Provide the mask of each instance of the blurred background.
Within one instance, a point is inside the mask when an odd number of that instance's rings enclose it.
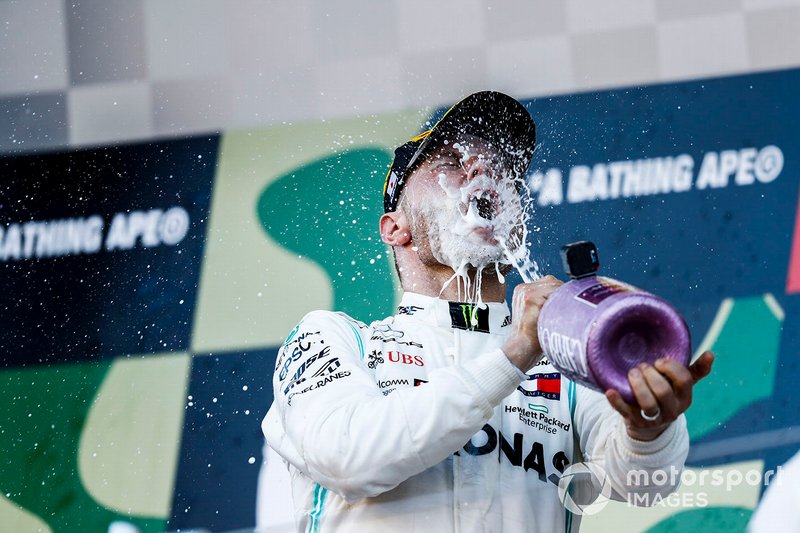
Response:
[[[715,374],[700,386],[688,419],[692,443],[690,469],[719,472],[726,484],[686,483],[677,498],[647,510],[613,504],[584,520],[583,531],[743,530],[765,487],[765,479],[800,448],[800,416],[795,410],[800,330],[800,219],[798,214],[800,82],[800,0],[672,0],[378,1],[0,0],[0,391],[0,532],[189,531],[253,531],[258,513],[266,531],[286,531],[285,500],[270,489],[262,452],[261,420],[272,400],[270,379],[277,349],[294,324],[310,309],[337,309],[365,321],[391,314],[399,293],[389,255],[376,237],[382,185],[393,149],[466,94],[491,88],[522,100],[537,123],[537,149],[528,179],[534,194],[530,254],[544,272],[560,273],[558,245],[586,238],[598,243],[604,272],[673,301],[690,324],[696,350],[713,347],[718,358]]]

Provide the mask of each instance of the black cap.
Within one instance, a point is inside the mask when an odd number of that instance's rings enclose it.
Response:
[[[565,271],[571,278],[576,279],[582,278],[594,274],[599,270],[600,266],[598,254],[596,246],[591,241],[579,241],[579,242],[568,244],[561,247],[561,255],[563,266]]]
[[[384,212],[395,211],[406,179],[416,165],[422,162],[427,154],[444,140],[457,141],[461,135],[467,134],[479,137],[495,144],[509,157],[514,171],[521,177],[526,172],[532,158],[535,144],[535,124],[525,107],[512,97],[495,91],[484,91],[469,95],[449,109],[441,119],[429,130],[413,138],[396,149],[394,160],[386,177],[384,185]]]

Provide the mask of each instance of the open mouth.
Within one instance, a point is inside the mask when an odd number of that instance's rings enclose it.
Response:
[[[476,206],[478,215],[482,218],[488,220],[493,220],[495,215],[495,211],[494,202],[492,198],[482,197],[473,200]]]
[[[488,221],[493,221],[498,217],[500,208],[500,200],[496,191],[490,189],[488,190],[479,190],[475,191],[471,194],[467,206],[467,211],[472,212],[472,216]]]

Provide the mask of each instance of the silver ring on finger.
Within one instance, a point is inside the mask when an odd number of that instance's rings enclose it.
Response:
[[[650,415],[646,414],[643,409],[640,409],[640,414],[643,419],[650,422],[655,421],[660,417],[661,413],[660,408],[657,408],[654,414]]]

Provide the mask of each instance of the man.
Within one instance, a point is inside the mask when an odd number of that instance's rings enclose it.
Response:
[[[603,395],[567,380],[543,358],[537,335],[537,319],[543,303],[561,283],[551,276],[515,287],[511,314],[506,305],[503,275],[524,240],[520,199],[514,182],[522,179],[533,154],[534,125],[527,111],[514,99],[496,92],[473,93],[453,107],[431,130],[398,148],[384,188],[384,214],[379,222],[382,240],[393,248],[404,293],[396,316],[367,325],[343,314],[324,311],[309,312],[289,336],[279,354],[273,381],[275,400],[262,424],[268,443],[288,464],[297,531],[577,531],[579,521],[560,503],[557,484],[563,470],[582,459],[602,467],[616,499],[633,492],[664,495],[673,486],[628,486],[627,471],[682,468],[689,447],[683,411],[690,405],[693,384],[710,371],[712,354],[704,354],[689,370],[669,359],[631,370],[629,377],[639,406],[627,405],[616,390]]]

